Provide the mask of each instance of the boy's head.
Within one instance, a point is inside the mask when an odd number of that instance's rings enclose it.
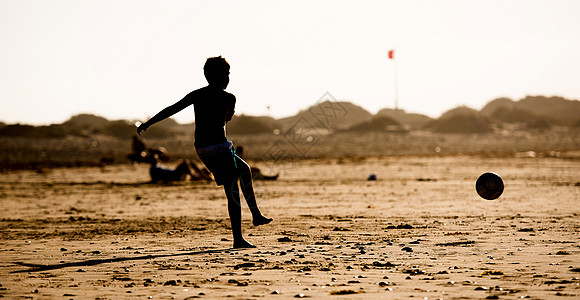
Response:
[[[207,59],[204,68],[204,74],[209,84],[215,86],[225,89],[229,82],[229,74],[230,66],[226,60],[220,56],[216,57],[211,57]]]

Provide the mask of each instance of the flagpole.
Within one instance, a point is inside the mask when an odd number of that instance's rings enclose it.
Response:
[[[396,59],[393,55],[394,65],[394,83],[395,101],[395,112],[399,111],[398,110],[398,76]]]
[[[396,113],[398,110],[398,76],[396,59],[395,54],[395,49],[392,49],[388,51],[388,58],[392,60],[393,60],[394,66],[394,92],[395,104],[394,108]]]

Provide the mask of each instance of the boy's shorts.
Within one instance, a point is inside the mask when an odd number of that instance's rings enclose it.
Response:
[[[235,152],[232,141],[227,142],[222,144],[196,149],[198,155],[207,168],[213,175],[217,185],[224,185],[227,181],[236,176],[238,171],[237,169]]]

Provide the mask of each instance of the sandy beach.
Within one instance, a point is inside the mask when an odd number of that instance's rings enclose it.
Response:
[[[263,213],[276,219],[268,225],[253,228],[247,206],[243,211],[243,230],[248,240],[257,245],[256,249],[233,250],[223,190],[212,182],[182,182],[170,184],[150,184],[147,165],[130,165],[9,171],[0,174],[0,295],[7,298],[58,299],[220,299],[282,299],[293,298],[374,299],[577,299],[580,295],[580,207],[580,163],[575,152],[560,155],[531,157],[435,156],[410,156],[301,160],[277,166],[281,178],[276,181],[255,181],[255,187]],[[502,175],[506,189],[499,199],[490,201],[479,198],[474,187],[476,178],[488,170]],[[377,181],[367,181],[370,174],[376,174]]]

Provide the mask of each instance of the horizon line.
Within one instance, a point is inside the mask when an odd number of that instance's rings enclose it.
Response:
[[[400,107],[396,108],[390,107],[379,108],[375,113],[361,105],[353,101],[347,100],[336,100],[328,99],[318,102],[320,103],[328,101],[342,103],[348,103],[359,107],[374,116],[383,110],[403,111],[409,114],[419,114],[434,119],[438,119],[447,112],[457,108],[464,107],[470,108],[480,112],[484,107],[493,101],[500,99],[508,99],[512,101],[517,102],[530,97],[560,98],[570,101],[580,101],[577,99],[569,99],[561,95],[553,94],[549,96],[540,94],[536,95],[529,94],[519,99],[515,100],[511,97],[503,96],[496,97],[486,102],[481,109],[474,108],[474,107],[467,104],[460,104],[444,111],[437,116],[436,117],[425,113],[408,111],[405,109]],[[75,113],[71,113],[68,118],[60,122],[55,121],[48,123],[30,123],[26,121],[7,122],[1,119],[0,122],[6,125],[17,125],[46,126],[62,124],[71,119],[72,117],[85,114],[104,118],[110,121],[116,121],[123,120],[131,122],[144,121],[140,119],[131,117],[125,118],[116,118],[93,112],[81,111]],[[268,117],[277,120],[293,117],[302,112],[317,105],[318,103],[316,103],[305,108],[301,108],[297,110],[292,114],[278,117],[266,114],[250,114],[241,112],[235,115],[241,116],[241,115],[253,117]],[[195,123],[195,121],[187,122],[180,122],[173,117],[170,117],[180,125],[186,125]],[[149,116],[144,119],[148,119],[153,116]]]

